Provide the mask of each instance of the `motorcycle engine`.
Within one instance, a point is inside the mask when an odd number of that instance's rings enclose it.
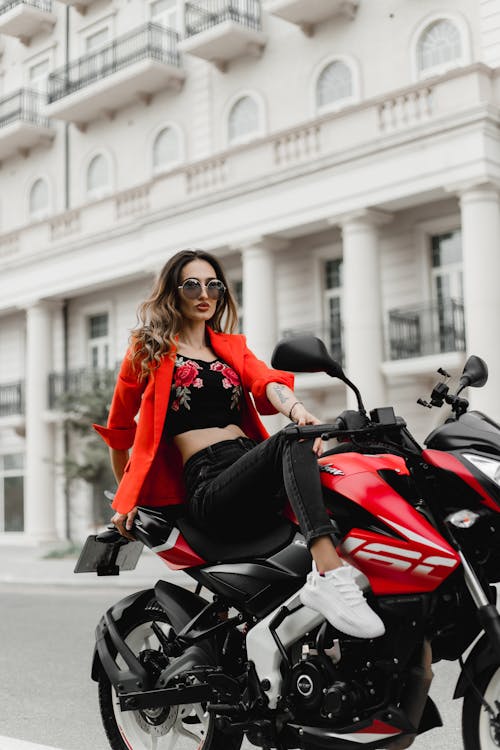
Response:
[[[342,677],[342,673],[336,666],[336,660],[340,660],[340,653],[338,644],[327,652],[320,653],[307,644],[303,644],[301,658],[296,662],[291,671],[289,696],[297,717],[306,714],[311,718],[311,714],[316,715],[318,720],[342,720],[357,714],[365,707],[370,704],[369,685],[365,686],[353,680],[345,681]]]

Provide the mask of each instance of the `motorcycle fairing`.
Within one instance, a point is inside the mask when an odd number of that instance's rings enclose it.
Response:
[[[477,411],[471,411],[462,414],[459,420],[448,420],[431,432],[424,442],[429,449],[436,449],[442,451],[452,451],[462,449],[468,449],[473,445],[480,445],[500,455],[500,426],[485,414]]]
[[[386,537],[381,534],[362,529],[353,529],[342,541],[339,547],[340,554],[363,572],[369,579],[374,594],[379,595],[424,593],[434,591],[460,564],[460,558],[451,548],[447,549],[443,546],[438,550],[423,537],[417,542],[415,534],[398,523],[397,527],[399,532],[404,535],[405,531],[410,535],[407,541]],[[385,522],[392,526],[390,519],[384,518]]]
[[[178,528],[173,528],[170,533],[168,539],[163,544],[150,548],[161,558],[162,558],[169,568],[173,570],[179,570],[204,564],[205,560],[198,555],[190,546]]]
[[[433,449],[427,449],[422,452],[422,457],[431,465],[444,470],[449,471],[455,474],[478,494],[480,495],[482,504],[497,512],[500,510],[499,506],[493,499],[465,463],[465,459],[461,458],[460,454],[454,454]]]
[[[428,592],[436,589],[460,564],[460,557],[427,520],[387,483],[379,472],[389,470],[408,476],[409,472],[403,459],[391,454],[366,455],[355,453],[345,453],[321,459],[319,464],[331,467],[331,472],[321,472],[321,480],[323,485],[360,506],[397,533],[398,538],[359,528],[351,529],[341,542],[339,551],[368,577],[374,593],[380,595]]]
[[[287,736],[296,736],[298,740],[304,742],[308,748],[313,748],[320,750],[331,748],[335,750],[354,750],[354,748],[363,748],[367,750],[373,750],[390,746],[388,743],[403,733],[411,733],[416,730],[409,722],[405,714],[394,706],[381,712],[370,721],[362,722],[346,727],[342,730],[313,726],[302,726],[292,723],[288,724],[285,730]],[[383,718],[387,713],[391,713],[393,724]]]

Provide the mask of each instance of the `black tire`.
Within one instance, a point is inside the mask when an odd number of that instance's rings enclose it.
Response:
[[[464,750],[498,750],[500,746],[500,731],[498,735],[496,740],[494,729],[491,725],[489,712],[483,706],[476,692],[470,688],[465,692],[462,711],[462,727]],[[482,696],[495,712],[499,712],[494,701],[500,701],[500,667],[494,667],[482,673],[476,681],[476,686]]]
[[[113,688],[102,667],[99,672],[98,687],[99,703],[102,721],[110,746],[114,750],[160,750],[174,748],[177,744],[172,734],[178,739],[182,738],[183,747],[188,747],[190,738],[193,750],[239,750],[244,735],[224,735],[215,727],[215,714],[207,714],[200,704],[189,706],[179,706],[151,711],[121,711]],[[120,621],[120,632],[136,655],[144,648],[158,649],[159,643],[150,626],[153,621],[168,628],[170,624],[168,618],[153,598],[144,609],[137,611],[126,621]]]

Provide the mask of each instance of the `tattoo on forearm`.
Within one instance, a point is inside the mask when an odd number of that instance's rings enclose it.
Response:
[[[273,388],[280,401],[281,404],[285,404],[289,399],[289,395],[285,393],[287,389],[286,386],[280,385],[274,385]]]

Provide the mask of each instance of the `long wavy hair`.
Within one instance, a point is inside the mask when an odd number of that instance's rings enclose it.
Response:
[[[151,368],[158,367],[163,357],[173,352],[175,345],[175,337],[181,332],[183,325],[183,317],[180,311],[179,289],[182,271],[186,264],[197,259],[206,261],[214,268],[217,278],[223,282],[226,287],[226,292],[218,302],[213,316],[208,322],[214,331],[231,333],[236,329],[238,317],[236,305],[220,263],[214,256],[205,251],[197,249],[186,249],[178,252],[167,261],[154,284],[150,296],[140,304],[137,313],[138,323],[131,333],[131,357],[141,379],[147,377]]]

